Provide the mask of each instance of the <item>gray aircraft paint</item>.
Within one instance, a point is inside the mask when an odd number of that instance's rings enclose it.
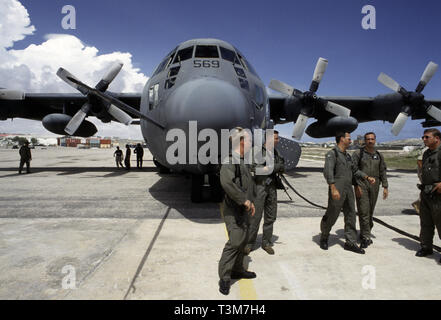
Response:
[[[151,152],[160,163],[178,171],[184,171],[198,174],[215,170],[209,166],[193,165],[169,165],[165,158],[167,148],[172,143],[165,143],[167,130],[177,128],[184,130],[188,139],[188,121],[197,121],[198,131],[208,128],[216,130],[220,134],[220,129],[229,129],[239,126],[252,129],[257,128],[267,128],[269,123],[267,118],[268,98],[264,85],[260,78],[241,65],[222,59],[220,51],[218,52],[219,58],[194,58],[196,45],[215,45],[219,50],[219,46],[237,52],[235,48],[226,42],[215,39],[197,39],[180,43],[175,52],[193,46],[193,57],[184,61],[171,61],[163,71],[153,75],[145,85],[141,99],[141,113],[145,113],[165,125],[165,130],[160,128],[145,120],[140,121],[142,133]],[[176,67],[181,67],[173,85],[170,89],[165,87],[170,70]],[[149,90],[158,84],[158,103],[154,108],[150,108]],[[247,80],[249,89],[242,88],[235,67],[244,71],[245,77],[239,77]],[[264,103],[259,107],[255,101],[258,87],[262,90]]]

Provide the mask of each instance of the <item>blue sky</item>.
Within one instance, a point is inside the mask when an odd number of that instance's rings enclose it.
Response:
[[[45,41],[45,35],[57,33],[74,35],[86,44],[97,48],[101,54],[118,51],[131,53],[133,65],[149,76],[164,55],[179,43],[192,38],[213,37],[228,41],[239,49],[254,66],[266,85],[272,79],[278,79],[288,83],[301,90],[308,89],[318,56],[329,59],[329,65],[318,92],[319,95],[338,96],[373,96],[391,91],[375,80],[380,72],[386,72],[409,90],[414,90],[426,65],[430,60],[441,64],[441,3],[437,1],[400,1],[394,0],[380,1],[336,0],[304,1],[268,1],[250,0],[212,2],[195,0],[179,1],[108,1],[100,0],[86,1],[22,0],[36,31],[23,40],[14,43],[13,49],[23,49],[33,43],[39,44]],[[368,130],[377,130],[379,142],[397,139],[390,134],[391,123],[374,122],[360,125],[353,135],[360,134]],[[61,26],[61,8],[68,3],[76,8],[76,30],[64,30]],[[376,10],[376,30],[365,30],[360,26],[363,16],[361,12],[363,5],[373,5]],[[426,98],[441,99],[441,69],[425,89]],[[410,121],[397,138],[420,137],[422,131],[418,121]],[[285,125],[280,128],[283,134],[290,135],[293,125]],[[304,135],[303,140],[312,141],[310,137]]]

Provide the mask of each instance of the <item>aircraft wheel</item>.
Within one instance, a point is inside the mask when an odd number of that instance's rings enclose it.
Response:
[[[204,180],[204,176],[202,175],[192,175],[192,179],[191,184],[192,185],[191,190],[191,201],[195,203],[199,203],[203,202],[203,198],[202,187]]]
[[[164,174],[166,174],[170,173],[170,169],[166,167],[161,164],[155,159],[153,159],[153,161],[155,165],[159,170],[159,173]]]
[[[223,201],[224,195],[224,191],[220,183],[220,179],[219,175],[215,174],[211,174],[209,178],[209,182],[211,187],[211,201],[216,202],[218,203]]]

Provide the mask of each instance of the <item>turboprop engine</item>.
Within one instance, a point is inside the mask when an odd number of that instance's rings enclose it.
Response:
[[[338,132],[351,132],[355,130],[358,126],[358,121],[353,117],[335,116],[326,121],[319,122],[319,121],[313,123],[306,128],[306,133],[310,136],[314,138],[321,138],[333,136]]]

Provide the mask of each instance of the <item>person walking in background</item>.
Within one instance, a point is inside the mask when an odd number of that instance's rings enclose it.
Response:
[[[122,163],[123,155],[122,149],[121,151],[118,145],[117,148],[116,146],[117,150],[114,153],[115,161],[118,168],[121,166],[122,169],[124,167]]]
[[[30,173],[30,162],[32,159],[31,151],[30,150],[28,141],[26,141],[21,147],[19,150],[20,157],[19,174],[21,174],[24,165],[26,162],[26,172],[29,173]]]
[[[126,144],[126,153],[124,162],[126,169],[126,170],[130,170],[130,162],[131,152],[129,144]]]
[[[142,146],[139,142],[134,150],[135,155],[136,153],[137,163],[137,168],[143,169],[142,168],[143,159],[144,151]]]

